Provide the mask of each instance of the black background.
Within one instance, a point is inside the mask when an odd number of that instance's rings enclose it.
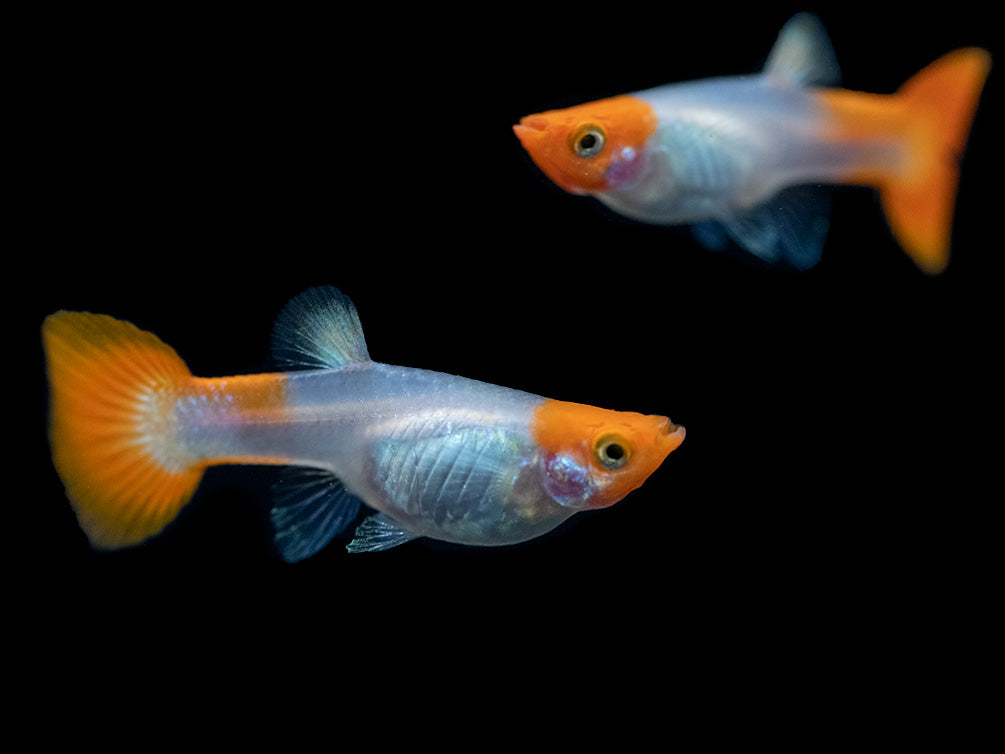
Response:
[[[246,656],[251,667],[297,667],[297,658],[265,659],[277,635],[304,635],[311,663],[346,663],[347,648],[364,646],[421,674],[441,673],[445,662],[482,668],[488,676],[535,677],[562,658],[588,678],[598,669],[638,672],[719,706],[722,686],[756,697],[765,678],[802,690],[850,680],[878,707],[888,683],[934,689],[932,678],[977,661],[970,638],[986,621],[987,519],[1001,494],[975,483],[999,410],[983,386],[1001,338],[993,267],[1000,257],[1000,86],[992,72],[964,162],[950,267],[941,277],[926,277],[898,250],[871,190],[838,188],[823,261],[800,275],[705,251],[684,231],[635,224],[553,186],[530,162],[510,130],[522,115],[678,80],[757,71],[794,6],[541,8],[520,4],[456,10],[181,12],[48,18],[29,28],[24,66],[26,135],[16,146],[30,168],[16,188],[15,214],[29,231],[11,244],[9,300],[16,300],[15,331],[28,343],[13,360],[29,381],[18,394],[30,409],[13,474],[20,480],[11,581],[57,613],[51,624],[96,626],[106,659],[146,645],[152,631],[227,655],[239,638],[258,642]],[[47,313],[62,308],[109,313],[157,333],[202,376],[263,371],[271,322],[290,296],[319,283],[337,285],[356,301],[373,359],[459,374],[560,399],[670,416],[687,427],[687,440],[639,491],[609,510],[582,514],[549,536],[515,547],[476,550],[420,540],[383,554],[348,556],[341,540],[299,565],[282,564],[270,551],[265,517],[274,470],[254,468],[213,469],[180,521],[154,543],[119,553],[96,553],[87,546],[50,464],[45,436],[46,393],[38,328]],[[888,93],[937,56],[959,45],[994,46],[988,15],[958,7],[910,17],[819,6],[849,88]]]

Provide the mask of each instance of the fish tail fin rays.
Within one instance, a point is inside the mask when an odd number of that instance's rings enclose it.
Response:
[[[964,149],[982,88],[990,69],[990,55],[981,48],[964,48],[949,53],[926,67],[905,83],[898,93],[904,104],[913,127],[911,133],[911,159],[909,168],[882,188],[882,203],[891,229],[905,251],[920,268],[930,274],[939,274],[948,264],[952,220],[957,190],[960,156]]]
[[[180,356],[157,337],[130,324],[105,315],[60,311],[46,318],[42,331],[50,393],[50,418],[49,433],[53,461],[82,528],[95,548],[113,549],[137,544],[161,532],[190,500],[202,476],[205,464],[187,457],[173,438],[173,421],[171,409],[180,391],[194,379]]]

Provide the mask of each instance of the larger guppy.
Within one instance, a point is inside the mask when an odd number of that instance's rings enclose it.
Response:
[[[569,192],[594,196],[617,212],[642,221],[660,224],[692,224],[700,240],[711,248],[722,248],[730,238],[758,257],[807,269],[819,260],[828,225],[826,197],[819,184],[855,184],[879,187],[887,221],[905,252],[927,273],[939,273],[948,263],[952,217],[958,180],[958,162],[991,61],[987,51],[971,47],[950,52],[915,75],[894,95],[867,94],[833,87],[840,74],[827,36],[816,17],[801,13],[783,27],[762,74],[684,82],[524,117],[514,129],[525,150],[550,179]]]
[[[296,561],[314,554],[356,519],[362,502],[377,510],[356,529],[350,552],[388,549],[420,535],[469,545],[500,545],[524,541],[547,532],[578,511],[612,505],[641,484],[683,440],[685,430],[663,417],[613,411],[555,400],[442,373],[375,363],[369,358],[355,306],[335,288],[319,288],[296,297],[278,318],[272,348],[280,364],[294,371],[210,379],[194,377],[174,350],[150,333],[105,315],[60,311],[45,319],[43,334],[51,392],[50,438],[54,462],[83,530],[97,548],[115,548],[136,544],[159,533],[190,500],[207,466],[217,464],[279,464],[291,466],[278,480],[272,513],[277,547],[284,560]]]

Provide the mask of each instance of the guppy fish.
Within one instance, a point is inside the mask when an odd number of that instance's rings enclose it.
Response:
[[[276,483],[272,517],[279,556],[291,562],[313,555],[355,520],[362,502],[378,511],[358,525],[349,552],[384,550],[420,536],[472,545],[502,545],[527,540],[547,532],[578,511],[610,506],[641,485],[682,442],[686,431],[665,417],[620,412],[555,400],[442,373],[371,362],[356,310],[348,297],[331,287],[312,289],[292,300],[278,318],[273,335],[273,356],[288,372],[207,379],[193,376],[175,351],[149,332],[105,315],[60,311],[45,318],[43,336],[51,394],[50,439],[54,463],[83,530],[98,549],[135,545],[159,533],[190,500],[207,466],[218,464],[289,464]]]
[[[638,220],[660,224],[693,224],[697,238],[711,249],[725,248],[729,238],[757,256],[805,270],[819,260],[828,227],[828,201],[819,184],[854,184],[878,187],[888,223],[903,249],[922,270],[935,275],[948,264],[952,216],[958,179],[958,163],[990,64],[990,54],[979,48],[956,49],[914,75],[895,95],[877,95],[821,86],[837,84],[840,74],[827,34],[815,16],[799,13],[784,26],[761,75],[715,78],[669,85],[524,117],[513,130],[534,162],[554,183],[572,193],[593,195],[618,213]]]

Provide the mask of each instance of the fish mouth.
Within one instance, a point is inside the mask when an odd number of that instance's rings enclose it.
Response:
[[[518,123],[512,127],[515,134],[525,149],[531,150],[535,145],[540,143],[546,136],[548,131],[549,123],[548,119],[539,114],[533,114],[522,117]]]
[[[521,124],[512,126],[514,132],[520,142],[526,147],[527,140],[532,138],[533,130]]]
[[[526,118],[522,119],[520,123],[512,127],[514,132],[518,139],[525,149],[531,150],[534,144],[540,140],[545,134],[545,129],[543,125],[538,125],[537,121],[530,124],[526,123],[534,116],[529,116]]]
[[[583,194],[587,192],[577,184],[575,178],[555,159],[548,119],[540,115],[530,115],[522,118],[519,124],[513,126],[513,131],[530,158],[545,175],[561,188],[573,194]]]
[[[673,423],[668,417],[665,424],[660,428],[661,440],[668,453],[673,451],[683,442],[686,433],[684,426]]]
[[[522,133],[526,134],[536,132],[542,132],[547,131],[548,119],[540,115],[529,115],[522,118],[519,123],[513,127],[519,136]]]
[[[659,428],[662,432],[668,435],[671,435],[684,430],[683,426],[676,424],[668,417],[658,417],[665,420],[665,423]]]

